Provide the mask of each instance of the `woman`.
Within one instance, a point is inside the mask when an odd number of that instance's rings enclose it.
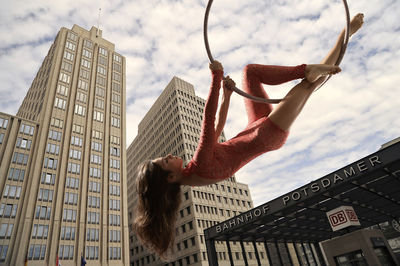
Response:
[[[174,241],[175,221],[180,202],[181,185],[201,186],[213,184],[230,177],[243,166],[256,157],[269,151],[278,149],[285,143],[290,127],[315,89],[325,80],[326,75],[340,73],[340,68],[334,65],[339,55],[344,36],[344,31],[342,31],[334,47],[320,65],[301,65],[293,67],[255,65],[249,65],[244,68],[243,88],[247,93],[260,97],[269,98],[261,84],[276,85],[296,79],[303,78],[301,82],[293,88],[288,93],[275,109],[269,104],[255,102],[245,98],[245,102],[248,119],[248,126],[234,138],[222,143],[217,142],[225,124],[230,99],[232,92],[231,87],[236,85],[228,76],[223,82],[223,95],[217,123],[215,128],[215,116],[217,111],[219,91],[223,75],[223,66],[216,60],[209,65],[212,73],[212,83],[204,111],[204,116],[200,141],[194,156],[188,165],[183,169],[183,160],[179,157],[170,155],[145,162],[139,167],[136,182],[136,187],[138,194],[137,209],[135,213],[134,229],[144,245],[152,250],[162,257]],[[353,34],[363,25],[363,14],[358,14],[351,21],[349,35]]]

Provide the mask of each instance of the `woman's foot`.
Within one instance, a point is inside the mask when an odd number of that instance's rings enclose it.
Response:
[[[357,15],[353,17],[354,18],[350,21],[350,25],[349,34],[351,36],[361,28],[364,22],[364,15],[362,13],[358,13]]]
[[[340,67],[334,65],[320,64],[311,64],[306,66],[305,73],[305,78],[311,83],[315,82],[317,80],[322,76],[325,76],[335,74],[340,72],[341,71]]]

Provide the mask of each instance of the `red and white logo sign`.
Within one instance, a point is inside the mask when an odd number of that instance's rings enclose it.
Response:
[[[342,206],[340,207],[335,209],[328,212],[327,211],[327,216],[330,224],[333,231],[336,231],[353,225],[358,226],[360,225],[359,221],[353,207],[349,206]]]

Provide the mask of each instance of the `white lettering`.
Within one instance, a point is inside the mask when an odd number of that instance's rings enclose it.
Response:
[[[219,233],[222,231],[221,226],[218,225],[216,228],[216,232]]]
[[[312,185],[311,183],[311,189],[313,193],[314,191],[314,193],[319,191],[320,189],[320,188],[317,183],[313,183]]]
[[[330,186],[331,182],[329,179],[325,178],[321,180],[322,186],[325,188],[329,186]]]
[[[370,158],[369,159],[369,160],[372,166],[375,166],[375,162],[376,163],[383,164],[381,163],[383,162],[379,161],[379,157],[378,156],[374,156]]]
[[[257,217],[261,215],[261,213],[262,215],[261,210],[257,209],[254,211],[254,215]]]
[[[333,183],[335,184],[338,180],[343,181],[343,179],[337,174],[335,174],[334,177]]]
[[[292,199],[296,201],[300,199],[301,196],[300,193],[296,192],[295,191],[292,195]]]
[[[305,196],[308,196],[307,191],[308,187],[306,187],[302,189],[303,192]]]
[[[360,161],[362,162],[357,163],[357,166],[360,172],[364,171],[368,169],[366,166],[364,161]]]
[[[350,167],[350,172],[347,172],[345,168],[344,173],[346,178],[349,177],[350,177],[355,174],[355,171],[353,167]]]
[[[246,220],[247,221],[252,219],[252,213],[250,212],[247,214],[245,214]],[[249,217],[250,217],[250,218],[249,219]]]
[[[285,206],[286,204],[290,199],[289,196],[284,196],[282,199]]]
[[[263,207],[264,214],[265,212],[266,214],[269,209],[269,207],[270,206],[266,205],[264,206]]]
[[[236,224],[235,220],[234,219],[230,221],[229,222],[230,227],[232,227],[232,225],[235,226]]]

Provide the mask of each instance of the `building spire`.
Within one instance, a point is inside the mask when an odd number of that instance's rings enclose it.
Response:
[[[97,25],[96,37],[99,37],[100,27],[100,20],[101,12],[101,8],[99,8],[98,18]]]

